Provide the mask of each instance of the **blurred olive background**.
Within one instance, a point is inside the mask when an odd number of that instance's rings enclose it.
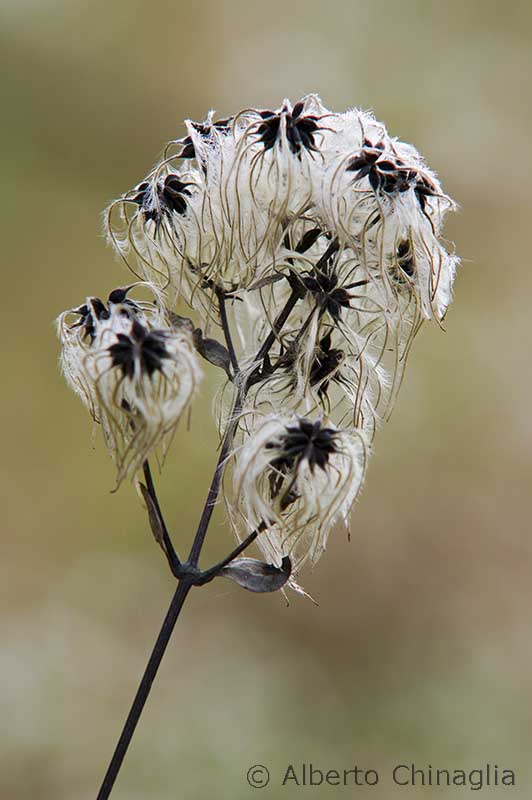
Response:
[[[532,453],[530,300],[532,7],[528,3],[329,0],[250,2],[207,0],[197,3],[127,0],[2,0],[0,31],[4,100],[1,130],[3,250],[3,415],[1,480],[3,509],[0,786],[2,800],[87,800],[94,797],[174,588],[163,558],[151,538],[140,503],[129,485],[112,495],[114,471],[98,439],[91,445],[89,419],[58,373],[53,320],[61,310],[130,280],[103,240],[100,212],[109,201],[137,183],[155,161],[166,141],[181,134],[183,117],[201,119],[211,107],[224,116],[250,104],[266,108],[317,90],[330,108],[371,107],[392,133],[416,144],[462,207],[445,231],[464,258],[445,332],[427,326],[418,337],[395,413],[378,437],[365,489],[353,517],[351,543],[338,531],[317,570],[303,581],[320,606],[295,596],[287,608],[281,596],[253,596],[222,580],[192,594],[172,641],[113,796],[117,800],[162,800],[255,797],[244,776],[251,764],[268,765],[273,781],[260,797],[299,797],[313,789],[278,785],[288,764],[312,763],[327,770],[357,765],[380,771],[380,785],[360,792],[379,800],[410,791],[393,786],[388,770],[397,763],[471,769],[490,763],[516,770],[518,788],[482,791],[528,798],[532,791],[532,555],[530,519]],[[202,384],[190,432],[182,425],[160,483],[162,499],[181,551],[189,544],[214,463],[217,438],[210,411],[217,373]],[[220,514],[210,533],[206,561],[222,555],[233,542]],[[470,789],[417,789],[417,796],[470,797]],[[321,787],[313,796],[354,791]]]

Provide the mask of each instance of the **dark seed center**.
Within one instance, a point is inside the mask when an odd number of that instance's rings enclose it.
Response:
[[[163,361],[169,356],[163,331],[153,331],[149,332],[138,321],[134,319],[131,333],[129,335],[123,334],[117,334],[118,341],[109,348],[113,366],[120,369],[124,377],[132,379],[135,374],[135,368],[138,363],[139,372],[147,374],[150,379],[156,371],[162,371]]]

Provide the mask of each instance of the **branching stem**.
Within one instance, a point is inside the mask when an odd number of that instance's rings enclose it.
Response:
[[[220,314],[226,342],[235,374],[237,393],[234,405],[222,443],[218,459],[187,562],[182,565],[175,552],[167,528],[163,521],[163,538],[170,557],[174,555],[177,568],[178,585],[149,660],[96,800],[108,800],[133,736],[170,638],[186,598],[193,585],[202,585],[208,582],[253,542],[262,529],[255,530],[233,550],[226,558],[203,573],[198,568],[198,563],[220,488],[226,461],[232,446],[239,416],[249,387],[242,379],[233,347],[223,298],[220,303]],[[272,329],[255,357],[255,362],[259,363],[266,357],[301,295],[295,288],[274,323]],[[149,466],[146,461],[144,468],[144,474],[148,490],[162,520],[162,516]]]

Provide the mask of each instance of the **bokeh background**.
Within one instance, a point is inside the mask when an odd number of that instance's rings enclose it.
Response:
[[[528,2],[456,1],[271,0],[267,3],[208,0],[198,3],[127,0],[1,0],[0,53],[5,98],[0,129],[3,275],[2,295],[2,509],[0,705],[0,796],[6,800],[87,800],[94,797],[174,587],[131,487],[112,494],[114,471],[98,439],[92,447],[89,420],[58,374],[53,318],[63,309],[129,280],[101,236],[101,209],[146,174],[166,141],[180,134],[183,117],[201,119],[210,107],[225,115],[251,104],[266,108],[317,90],[330,108],[371,107],[392,133],[416,144],[462,207],[445,231],[464,259],[445,333],[427,326],[417,340],[394,416],[378,436],[366,486],[353,517],[351,543],[339,532],[306,586],[320,606],[295,596],[287,608],[281,596],[253,596],[222,580],[192,594],[168,651],[113,797],[117,800],[158,800],[255,797],[244,776],[251,764],[268,765],[273,781],[260,797],[352,794],[356,789],[279,787],[286,766],[306,762],[327,769],[359,766],[379,770],[381,782],[362,796],[388,800],[399,795],[470,797],[470,789],[400,789],[391,783],[388,769],[398,763],[472,769],[490,762],[518,773],[512,797],[529,798],[532,791],[532,589],[531,473],[532,464],[530,292],[532,9]],[[209,412],[217,375],[211,372],[201,391],[190,432],[181,427],[159,489],[181,551],[189,543],[215,459],[216,431]],[[207,559],[224,554],[232,540],[220,517],[210,533]]]

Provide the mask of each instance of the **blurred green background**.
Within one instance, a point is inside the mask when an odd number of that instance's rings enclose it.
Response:
[[[303,582],[320,606],[295,596],[287,609],[281,596],[253,596],[222,580],[193,593],[168,651],[113,797],[117,800],[161,800],[256,797],[244,778],[250,764],[268,765],[273,781],[260,797],[351,795],[356,789],[279,787],[286,765],[311,762],[326,769],[362,766],[380,771],[380,785],[360,792],[377,800],[400,795],[470,797],[470,789],[400,789],[391,785],[388,768],[400,762],[471,770],[488,762],[517,771],[518,787],[483,792],[529,799],[532,792],[532,560],[530,513],[532,455],[530,298],[532,7],[529,3],[329,0],[190,3],[130,0],[1,0],[0,9],[1,64],[6,99],[1,127],[3,251],[3,430],[2,434],[3,554],[0,562],[2,599],[0,797],[4,800],[88,800],[94,796],[174,588],[162,556],[151,539],[140,504],[129,486],[112,495],[114,472],[99,440],[91,447],[89,419],[59,377],[52,319],[63,309],[130,280],[104,243],[100,213],[106,204],[141,179],[168,140],[181,134],[183,117],[202,118],[210,107],[225,115],[249,105],[269,107],[317,90],[330,108],[371,107],[392,133],[416,144],[462,207],[445,230],[464,259],[445,333],[427,326],[418,337],[394,416],[378,436],[366,486],[353,517],[351,544],[338,532],[316,571]],[[159,486],[181,552],[190,540],[214,462],[216,435],[209,410],[216,374],[202,388],[190,432],[182,425]],[[223,554],[232,542],[220,516],[210,533],[207,560]]]

